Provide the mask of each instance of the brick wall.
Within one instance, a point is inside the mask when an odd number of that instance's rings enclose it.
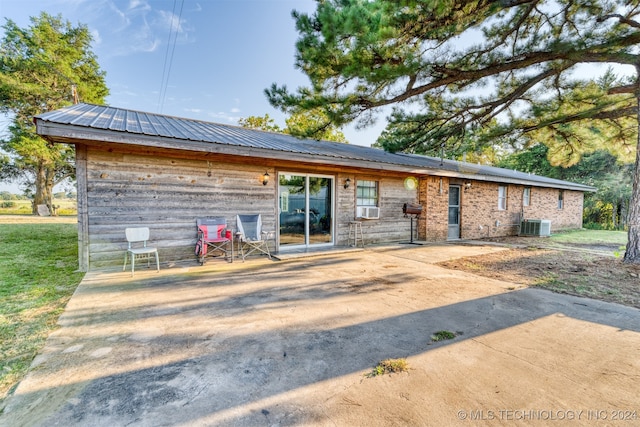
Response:
[[[435,177],[431,176],[420,179],[419,202],[423,207],[423,212],[418,222],[418,231],[419,239],[430,241],[446,241],[448,228],[448,196],[449,178],[443,177]]]
[[[473,239],[513,235],[517,235],[522,203],[522,187],[513,185],[503,185],[507,188],[506,209],[500,209],[498,205],[499,184],[477,181],[472,181],[471,188],[462,192],[461,226],[461,237],[465,239]]]
[[[494,182],[470,181],[472,186],[466,190],[464,185],[467,181],[444,178],[435,177],[426,177],[421,180],[419,199],[424,208],[424,213],[419,223],[419,238],[429,241],[447,241],[448,219],[448,195],[449,185],[461,185],[460,235],[462,239],[475,239],[516,235],[521,218],[551,220],[551,232],[563,229],[578,228],[582,227],[583,192],[563,190],[563,209],[558,209],[558,195],[561,190],[531,187],[530,206],[523,206],[523,194],[524,186],[493,183]],[[506,209],[500,209],[498,205],[499,184],[507,187]]]
[[[558,209],[558,196],[559,190],[532,187],[531,192],[531,199],[530,206],[524,208],[524,217],[527,219],[546,219],[551,220],[552,232],[563,229],[582,228],[583,199],[583,193],[575,191],[563,190],[564,205],[562,209]]]

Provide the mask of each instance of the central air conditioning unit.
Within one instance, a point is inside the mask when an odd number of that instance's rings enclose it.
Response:
[[[519,235],[526,236],[551,236],[551,220],[531,219],[526,219],[521,222],[520,231]]]
[[[380,209],[379,207],[372,207],[358,206],[357,209],[357,216],[358,218],[369,219],[379,219]]]

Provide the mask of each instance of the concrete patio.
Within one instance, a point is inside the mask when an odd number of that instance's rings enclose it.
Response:
[[[448,259],[504,249],[496,246],[443,245],[370,247],[365,250],[277,261],[258,258],[234,264],[213,260],[202,266],[194,264],[128,274],[117,270],[88,273],[60,318],[60,328],[50,336],[42,353],[34,360],[30,373],[6,403],[0,426],[120,426],[254,426],[258,425],[353,426],[423,425],[427,426],[570,425],[639,425],[640,411],[640,310],[613,304],[557,294],[440,268],[433,263]],[[409,372],[367,377],[378,362],[388,358],[407,358]],[[442,329],[458,335],[450,341],[433,342],[431,336]]]

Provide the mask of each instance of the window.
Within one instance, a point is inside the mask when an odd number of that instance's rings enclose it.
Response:
[[[530,205],[531,189],[530,187],[525,187],[523,190],[523,206],[528,206]]]
[[[501,210],[506,210],[507,208],[507,186],[502,186],[502,185],[498,187],[498,209]]]
[[[563,190],[559,190],[558,197],[558,209],[563,209],[564,202],[563,197]]]
[[[357,182],[356,199],[357,206],[378,206],[378,182],[376,181],[358,180]]]

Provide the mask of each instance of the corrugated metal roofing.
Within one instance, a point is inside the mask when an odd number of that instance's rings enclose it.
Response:
[[[372,163],[371,167],[376,168],[375,163],[422,169],[426,169],[437,175],[436,171],[463,176],[473,176],[495,181],[512,180],[528,182],[533,185],[594,191],[593,187],[500,168],[448,160],[419,155],[398,153],[389,153],[379,149],[348,144],[297,138],[286,134],[247,129],[241,127],[148,113],[112,107],[87,104],[77,104],[68,107],[36,116],[36,120],[63,125],[129,134],[226,145],[238,147],[257,148],[295,154],[319,156],[327,159],[327,163],[331,163],[331,159],[351,160]]]

